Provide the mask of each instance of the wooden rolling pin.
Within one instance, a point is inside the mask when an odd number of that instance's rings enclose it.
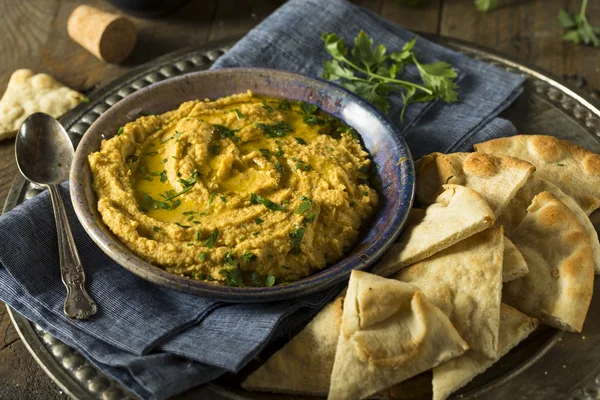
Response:
[[[69,36],[76,42],[93,54],[99,59],[108,63],[116,64],[125,60],[132,53],[136,40],[136,28],[133,22],[129,19],[120,15],[108,13],[86,5],[79,5],[71,14],[68,20],[67,29]]]

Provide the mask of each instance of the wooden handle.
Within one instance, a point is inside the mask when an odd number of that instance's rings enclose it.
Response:
[[[132,21],[120,15],[108,13],[86,5],[80,5],[71,14],[68,20],[67,29],[68,33],[71,38],[98,58],[103,61],[116,64],[125,60],[132,53],[136,40],[136,27]]]

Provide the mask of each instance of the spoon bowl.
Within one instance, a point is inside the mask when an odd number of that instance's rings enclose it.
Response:
[[[18,168],[23,176],[34,183],[45,185],[50,184],[58,184],[67,180],[74,154],[74,149],[67,133],[57,120],[45,113],[34,113],[25,120],[20,129],[16,139],[15,149]]]
[[[18,132],[15,145],[15,154],[19,170],[25,178],[36,184],[47,186],[51,197],[57,230],[61,276],[67,290],[64,306],[64,312],[69,318],[86,319],[97,313],[97,305],[88,294],[85,288],[85,276],[70,228],[64,205],[57,185],[68,179],[70,169],[74,154],[74,148],[64,128],[52,117],[43,113],[35,113],[28,117],[23,123]]]

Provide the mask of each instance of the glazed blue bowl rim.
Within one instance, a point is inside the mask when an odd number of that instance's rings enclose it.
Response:
[[[70,193],[76,215],[86,232],[103,251],[118,264],[144,279],[169,288],[223,301],[234,302],[262,302],[297,298],[329,288],[347,279],[353,269],[365,270],[372,266],[394,242],[404,226],[414,199],[414,168],[412,156],[399,130],[390,120],[371,104],[344,88],[329,81],[297,73],[273,69],[259,68],[225,68],[216,70],[200,71],[163,80],[138,90],[120,101],[104,112],[90,127],[82,137],[77,147],[70,173]],[[305,82],[315,88],[323,89],[340,97],[346,96],[361,108],[377,118],[385,129],[385,133],[397,146],[395,177],[403,189],[394,214],[385,216],[393,219],[390,229],[370,246],[368,256],[348,254],[337,262],[307,277],[283,286],[261,287],[234,287],[206,283],[202,281],[190,279],[168,272],[145,261],[124,246],[108,229],[102,221],[97,210],[89,206],[89,201],[84,188],[91,189],[91,179],[85,179],[84,169],[89,170],[87,156],[99,148],[89,148],[93,136],[102,134],[102,131],[96,132],[98,126],[126,107],[128,103],[150,92],[167,85],[185,85],[185,81],[229,74],[252,74],[267,76],[271,79],[283,80],[287,77]],[[381,211],[381,206],[369,222],[372,224]],[[261,94],[258,88],[255,93]]]

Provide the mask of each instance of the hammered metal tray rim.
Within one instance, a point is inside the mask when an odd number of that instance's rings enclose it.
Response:
[[[438,41],[459,51],[465,52],[477,59],[500,66],[510,71],[519,73],[534,78],[535,90],[539,93],[548,90],[544,85],[554,88],[563,95],[552,100],[557,108],[561,105],[565,116],[574,120],[581,120],[589,132],[597,141],[600,134],[600,113],[590,96],[579,90],[571,88],[559,82],[557,78],[535,67],[528,66],[495,53],[487,49],[460,40],[427,34],[422,36]],[[90,103],[78,106],[61,119],[68,120],[69,134],[76,134],[78,130],[72,127],[82,121],[88,113],[101,114],[95,109],[125,85],[131,85],[154,71],[186,60],[194,54],[200,53],[212,62],[218,52],[232,44],[232,40],[222,40],[202,49],[194,48],[182,49],[140,66],[114,81],[105,87],[97,89],[90,94],[91,99]],[[73,398],[85,399],[110,398],[103,393],[93,393],[85,386],[86,382],[78,382],[57,359],[44,344],[38,333],[41,328],[34,327],[32,323],[9,307],[7,307],[12,321],[19,335],[36,361],[64,392]],[[469,391],[466,396],[475,397],[488,390],[503,384],[527,368],[550,350],[555,342],[562,340],[563,332],[557,332],[547,346],[539,353],[513,371],[489,383],[482,388]],[[5,204],[4,211],[9,210],[20,202],[26,183],[23,177],[18,176],[15,180]],[[244,397],[212,384],[206,384],[212,394],[231,399],[246,399]],[[586,112],[574,113],[575,107],[582,108]],[[575,105],[562,103],[575,100]],[[83,123],[90,125],[93,121],[89,119]]]

